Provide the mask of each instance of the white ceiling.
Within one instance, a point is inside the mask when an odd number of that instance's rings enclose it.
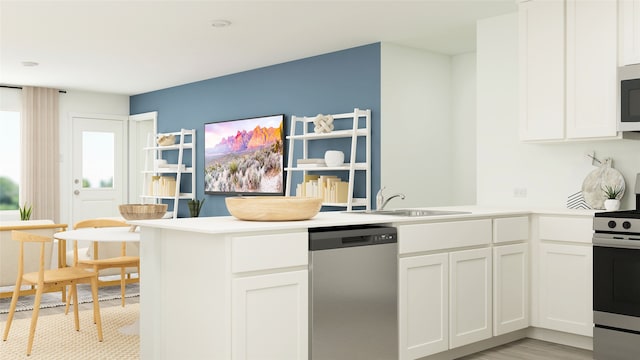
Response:
[[[504,0],[322,1],[108,1],[85,0],[69,1],[21,1],[0,0],[0,84],[38,86],[132,95],[377,42],[388,42],[448,54],[458,54],[475,50],[475,20],[516,11],[515,0]],[[229,20],[232,24],[224,28],[215,28],[210,24],[217,19]],[[36,61],[40,66],[26,67],[21,64],[25,61]]]

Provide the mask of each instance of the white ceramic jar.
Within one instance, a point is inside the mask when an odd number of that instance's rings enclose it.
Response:
[[[328,167],[331,167],[340,166],[344,164],[344,154],[342,151],[332,150],[327,150],[325,153],[324,158],[325,162]]]

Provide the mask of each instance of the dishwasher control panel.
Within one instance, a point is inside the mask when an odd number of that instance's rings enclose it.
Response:
[[[397,243],[397,231],[395,227],[367,225],[369,226],[328,227],[326,228],[317,228],[309,229],[309,251],[331,249],[359,246],[376,245],[380,244]]]

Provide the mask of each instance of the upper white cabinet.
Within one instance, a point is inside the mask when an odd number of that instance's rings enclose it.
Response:
[[[551,140],[556,141],[617,137],[615,120],[616,116],[617,18],[617,5],[615,0],[591,1],[562,0],[554,1],[533,0],[519,4],[520,104],[520,140],[531,141]]]
[[[621,66],[640,63],[640,0],[619,0],[618,10],[619,12],[619,65]]]

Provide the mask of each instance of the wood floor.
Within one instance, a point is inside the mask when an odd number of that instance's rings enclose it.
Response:
[[[523,339],[514,342],[480,352],[458,359],[459,360],[592,360],[592,352],[587,350],[567,346],[533,339]],[[54,307],[56,308],[40,309],[40,316],[64,313],[64,307]],[[101,301],[100,304],[101,308],[109,306],[120,306],[120,299],[115,300]],[[24,311],[15,313],[15,318],[30,318],[32,311]],[[139,303],[139,297],[126,298],[126,304]],[[92,303],[80,304],[80,310],[92,310]],[[0,316],[0,322],[6,322],[6,313]]]
[[[557,360],[593,360],[592,351],[567,346],[528,338],[510,343],[470,355],[459,359],[460,360]]]

